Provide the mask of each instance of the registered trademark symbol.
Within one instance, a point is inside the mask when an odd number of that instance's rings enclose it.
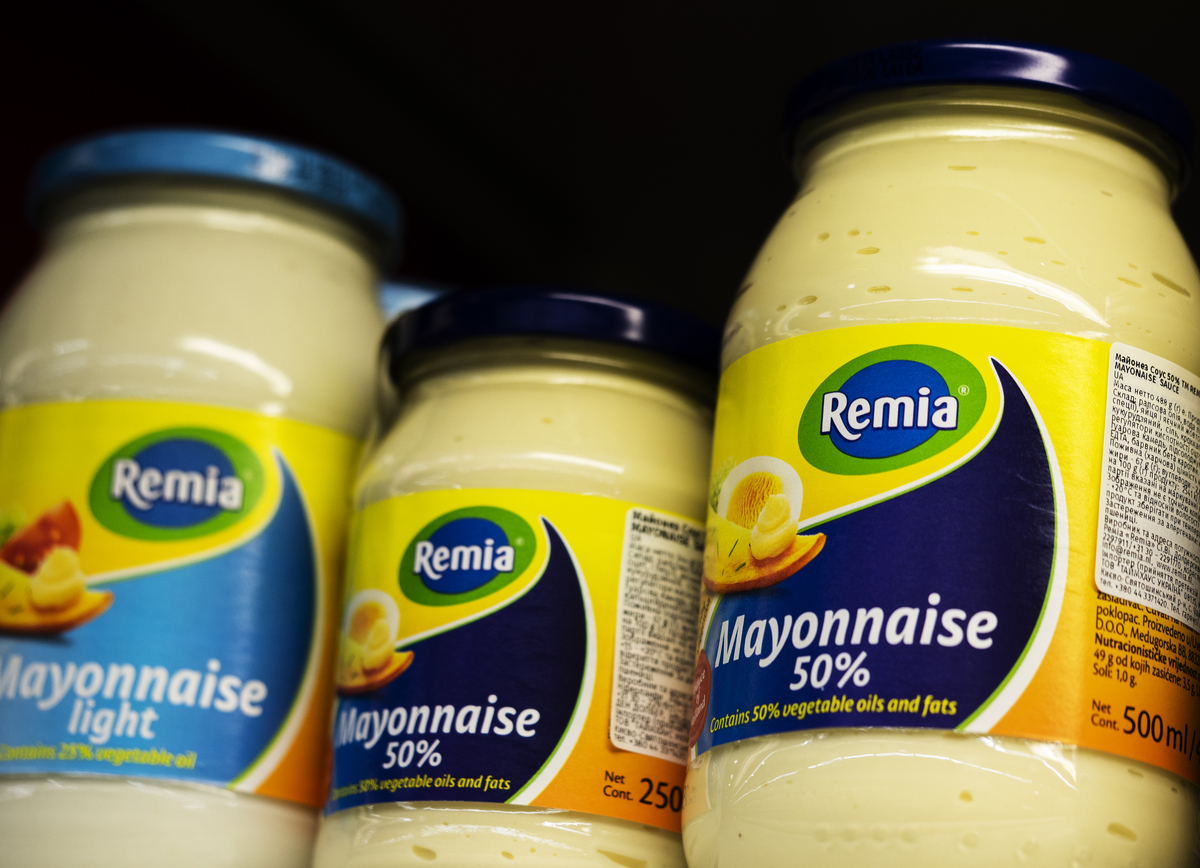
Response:
[[[969,394],[970,390],[969,386],[964,384],[959,386],[957,391],[960,395],[965,396]]]

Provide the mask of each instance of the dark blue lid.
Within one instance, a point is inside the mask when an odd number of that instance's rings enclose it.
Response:
[[[520,287],[469,291],[441,298],[401,315],[384,336],[384,347],[389,356],[389,372],[394,382],[400,381],[400,359],[414,351],[440,347],[469,338],[510,335],[540,335],[587,339],[644,348],[715,375],[718,369],[720,330],[691,315],[648,300],[595,291],[540,287]]]
[[[923,40],[892,45],[850,56],[823,66],[797,84],[789,98],[784,122],[790,134],[804,120],[849,97],[880,89],[939,84],[991,84],[1027,86],[1067,93],[1146,120],[1162,129],[1178,146],[1187,162],[1193,150],[1193,122],[1186,108],[1171,92],[1151,78],[1115,62],[1077,51],[1027,43],[991,40]]]
[[[30,207],[35,213],[47,197],[102,179],[153,175],[198,176],[227,179],[286,190],[332,208],[364,224],[389,248],[394,247],[401,229],[401,213],[397,200],[382,183],[337,158],[308,148],[256,136],[211,130],[179,129],[150,129],[100,134],[65,146],[47,155],[36,167],[30,193]]]

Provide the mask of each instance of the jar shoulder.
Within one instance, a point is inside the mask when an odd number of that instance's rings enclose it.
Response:
[[[549,371],[544,379],[503,385],[458,383],[456,387],[408,397],[391,429],[371,451],[360,474],[357,499],[360,505],[411,492],[452,488],[527,488],[609,496],[697,517],[703,516],[704,485],[711,451],[711,411],[699,403],[667,390],[640,388],[625,390],[606,384],[557,383]]]
[[[263,234],[197,230],[188,226],[140,226],[79,236],[50,246],[15,292],[0,321],[0,379],[5,407],[48,400],[75,400],[93,397],[141,397],[236,406],[290,416],[361,437],[370,408],[375,349],[382,325],[371,294],[375,277],[371,264],[347,248],[307,245],[297,239]]]
[[[726,329],[724,365],[766,343],[818,330],[876,323],[974,321],[1053,331],[1137,345],[1195,371],[1200,370],[1200,309],[1200,276],[1159,192],[1131,180],[1083,172],[1020,172],[1015,165],[990,182],[983,158],[973,170],[947,164],[948,154],[917,166],[861,165],[813,177],[780,219],[751,268],[731,312]]]

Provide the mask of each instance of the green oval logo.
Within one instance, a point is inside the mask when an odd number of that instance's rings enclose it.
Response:
[[[902,345],[869,352],[844,365],[827,378],[809,400],[800,419],[798,444],[807,462],[820,469],[842,475],[865,475],[905,467],[938,454],[963,438],[981,417],[987,398],[985,382],[977,368],[960,355],[941,348],[923,345]]]
[[[149,434],[123,445],[100,466],[90,487],[89,504],[99,523],[122,536],[154,541],[173,541],[209,535],[235,524],[255,507],[264,489],[264,471],[257,457],[249,447],[230,435],[215,430],[189,427],[163,430]]]
[[[401,561],[399,573],[400,590],[410,599],[423,605],[447,605],[463,603],[489,595],[509,584],[524,572],[535,556],[537,543],[533,528],[521,517],[507,510],[489,506],[472,506],[446,513],[425,526],[410,542]]]

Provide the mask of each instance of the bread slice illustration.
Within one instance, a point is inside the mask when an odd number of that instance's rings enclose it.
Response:
[[[360,669],[351,673],[342,673],[350,676],[344,680],[339,676],[337,687],[338,693],[344,695],[356,695],[371,692],[388,684],[406,670],[412,664],[415,654],[411,651],[394,651],[390,659],[381,669],[370,671]]]
[[[74,629],[102,615],[113,602],[113,592],[87,590],[68,606],[61,609],[47,611],[35,607],[29,599],[28,589],[22,595],[19,589],[14,588],[0,602],[0,632],[27,635],[53,635]]]

